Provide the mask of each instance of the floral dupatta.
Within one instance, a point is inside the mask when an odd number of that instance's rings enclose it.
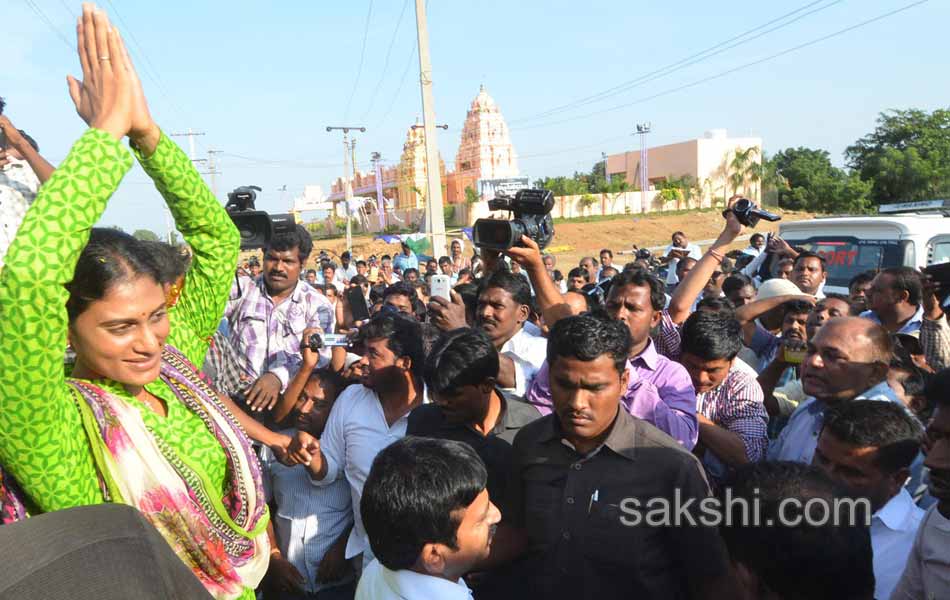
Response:
[[[253,589],[263,577],[269,563],[266,513],[259,463],[238,423],[187,359],[170,345],[163,352],[160,378],[186,407],[198,416],[220,443],[227,457],[229,479],[222,498],[201,466],[178,454],[147,427],[137,407],[86,381],[69,379],[81,400],[78,404],[100,478],[100,484],[107,500],[137,507],[216,599],[238,598],[249,588]]]

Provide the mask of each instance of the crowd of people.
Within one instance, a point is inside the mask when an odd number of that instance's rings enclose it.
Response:
[[[239,232],[187,157],[153,121],[125,45],[102,11],[85,4],[76,30],[83,80],[69,79],[70,96],[88,128],[57,168],[43,160],[34,141],[0,114],[7,145],[0,155],[0,212],[3,216],[0,285],[0,544],[59,543],[55,528],[36,542],[21,528],[83,505],[118,504],[135,509],[126,513],[93,512],[88,531],[138,520],[174,559],[161,579],[218,598],[314,599],[593,598],[896,599],[950,598],[950,332],[940,287],[920,271],[902,266],[855,274],[847,295],[825,293],[826,265],[822,256],[752,231],[747,248],[736,246],[744,229],[727,204],[722,231],[705,252],[678,230],[664,252],[603,250],[567,268],[527,237],[505,252],[466,249],[465,237],[451,240],[446,257],[421,257],[405,242],[394,255],[364,256],[318,250],[303,226],[269,240],[260,253],[239,261]],[[135,158],[155,183],[186,242],[181,248],[94,226]],[[448,297],[431,285],[436,275],[450,280]]]

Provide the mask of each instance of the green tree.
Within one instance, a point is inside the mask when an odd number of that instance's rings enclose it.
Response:
[[[866,212],[870,207],[869,196],[871,184],[861,180],[856,174],[849,173],[832,165],[828,151],[800,147],[787,149],[777,153],[773,159],[776,176],[781,177],[788,186],[778,190],[779,206],[787,209],[834,213],[857,213]]]
[[[875,130],[857,141],[844,152],[847,164],[865,181],[871,184],[871,200],[878,204],[891,202],[935,199],[950,193],[950,109],[939,109],[932,112],[912,109],[887,111],[879,115]]]
[[[479,201],[480,200],[480,196],[471,186],[467,186],[464,191],[465,199],[466,204],[471,205]]]
[[[155,242],[160,241],[160,237],[152,231],[147,229],[139,229],[134,231],[133,236],[137,239],[142,241],[146,241]]]

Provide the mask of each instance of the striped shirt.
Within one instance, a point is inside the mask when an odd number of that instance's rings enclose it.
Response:
[[[261,455],[264,489],[268,501],[273,500],[277,507],[273,519],[279,547],[283,555],[304,576],[303,589],[311,594],[352,581],[354,577],[352,572],[346,577],[331,584],[317,582],[318,567],[327,551],[354,522],[349,488],[345,480],[340,479],[327,486],[314,486],[306,469],[301,467],[288,467],[278,462],[270,448],[264,446]],[[281,432],[293,436],[294,429]]]
[[[325,332],[332,333],[335,329],[335,309],[327,298],[315,290],[305,281],[299,281],[290,297],[276,305],[268,292],[262,275],[256,282],[246,277],[239,278],[233,286],[225,312],[230,328],[229,338],[239,357],[243,376],[247,380],[252,382],[268,371],[281,380],[281,391],[285,390],[292,375],[296,373],[302,360],[300,348],[303,332],[307,328],[319,327]],[[329,349],[325,348],[321,352],[320,367],[329,362]]]

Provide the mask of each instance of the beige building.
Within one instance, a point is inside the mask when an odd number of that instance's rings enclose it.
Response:
[[[662,182],[687,176],[692,180],[701,199],[701,206],[708,206],[714,200],[723,200],[737,191],[757,200],[759,195],[758,184],[754,175],[755,165],[761,165],[762,139],[757,137],[732,138],[722,129],[707,131],[702,138],[647,149],[647,173],[650,191],[658,188]],[[640,190],[640,150],[607,156],[607,171],[613,180],[624,178],[631,188]]]
[[[417,122],[417,126],[409,128],[407,137],[396,173],[397,177],[397,185],[395,208],[400,209],[425,209],[425,195],[427,188],[427,178],[428,174],[425,147],[425,131],[423,126]],[[446,192],[445,185],[446,178],[444,160],[439,155],[440,179],[442,183],[444,197]]]

